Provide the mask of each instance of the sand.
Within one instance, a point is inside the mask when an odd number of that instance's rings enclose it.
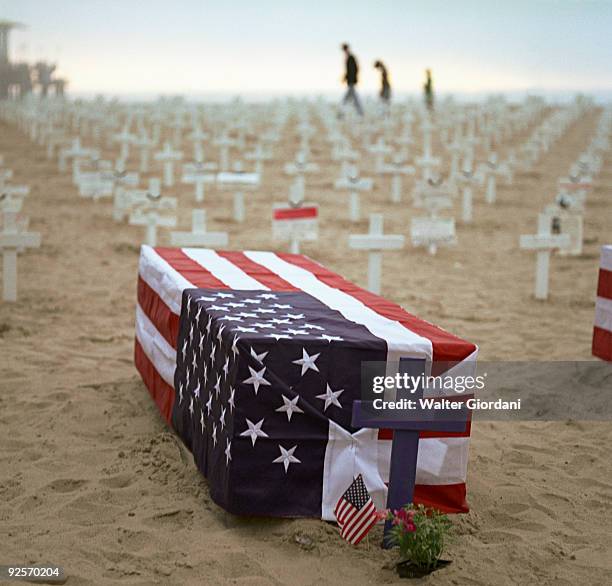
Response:
[[[175,435],[164,425],[132,362],[138,252],[143,229],[112,223],[110,201],[80,200],[68,174],[58,174],[56,163],[15,128],[0,122],[0,150],[18,182],[32,187],[23,212],[31,217],[31,229],[42,232],[43,247],[19,256],[19,303],[0,305],[0,563],[56,563],[65,567],[70,586],[114,584],[280,584],[303,585],[400,583],[391,566],[396,554],[379,548],[380,529],[375,529],[369,544],[354,548],[342,542],[334,525],[314,520],[252,520],[233,517],[212,504],[205,482]],[[497,204],[486,207],[481,192],[476,193],[474,225],[459,227],[457,248],[442,249],[435,258],[411,247],[384,255],[384,294],[410,311],[478,344],[482,360],[589,360],[599,247],[612,239],[612,175],[609,158],[585,209],[585,253],[577,258],[554,257],[551,264],[551,299],[545,303],[533,300],[534,255],[518,250],[518,234],[535,232],[537,212],[553,198],[557,177],[564,175],[593,132],[597,111],[581,117],[541,160],[533,173],[517,175],[513,186],[499,186]],[[431,584],[606,584],[612,574],[612,460],[609,449],[612,425],[568,421],[544,423],[475,423],[468,482],[470,514],[452,517],[458,534],[445,555],[455,562],[422,581]],[[365,286],[367,262],[347,247],[347,234],[366,231],[367,220],[356,227],[349,224],[347,198],[332,192],[338,165],[325,161],[329,148],[320,134],[313,139],[313,152],[324,170],[308,184],[309,198],[321,203],[320,241],[302,246],[306,254]],[[287,189],[281,159],[267,165],[264,189],[248,199],[249,224],[243,227],[231,222],[231,194],[207,193],[209,229],[229,231],[231,248],[281,249],[270,237],[271,202],[285,200]],[[373,195],[362,198],[364,211],[385,211],[385,230],[408,235],[411,206],[389,204],[388,185],[379,181]],[[177,186],[170,195],[181,195],[180,224],[188,227],[193,188]],[[296,137],[287,133],[277,153],[292,154]]]

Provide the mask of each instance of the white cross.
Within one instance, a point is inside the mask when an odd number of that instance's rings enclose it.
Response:
[[[567,199],[571,196],[562,196],[561,198],[557,198],[557,202],[546,207],[543,213],[547,216],[550,223],[552,234],[568,234],[570,238],[570,243],[568,247],[564,247],[559,250],[560,255],[578,256],[582,254],[583,244],[583,216],[580,208],[573,207],[567,203]]]
[[[219,149],[219,167],[221,171],[225,171],[229,169],[229,148],[237,146],[237,141],[229,137],[227,133],[224,133],[223,135],[215,140],[214,143]]]
[[[99,160],[99,151],[92,149],[88,149],[86,154],[82,156],[75,156],[72,160],[72,181],[75,185],[79,185],[81,174],[82,174],[81,169],[83,166],[96,167]]]
[[[422,122],[421,128],[423,132],[423,152],[422,156],[415,159],[415,163],[422,169],[422,176],[425,181],[432,178],[433,174],[433,170],[438,168],[440,164],[440,158],[433,157],[432,150],[432,142],[431,144],[433,126],[428,116],[426,116]]]
[[[473,171],[464,169],[455,179],[455,182],[462,187],[462,222],[469,225],[473,219],[473,195],[472,186],[476,181]]]
[[[463,143],[461,139],[461,126],[462,125],[458,124],[455,133],[454,138],[452,143],[447,144],[446,148],[451,154],[450,177],[454,178],[458,175],[459,171],[459,165],[461,153],[463,152],[464,147]]]
[[[356,162],[359,158],[359,153],[351,148],[350,141],[341,135],[337,137],[332,137],[334,140],[331,155],[333,160],[341,162],[341,173],[343,177],[346,173],[351,163]]]
[[[294,162],[286,163],[284,169],[285,174],[292,176],[302,176],[306,174],[314,173],[319,171],[319,166],[315,163],[309,163],[304,152],[300,150],[296,155]]]
[[[222,172],[217,175],[217,183],[223,187],[234,188],[234,220],[237,222],[244,222],[245,218],[244,189],[254,190],[260,185],[260,176],[256,173],[246,172],[242,171],[241,163],[237,162],[234,167],[234,172]]]
[[[120,161],[115,165],[115,169],[110,172],[106,172],[104,175],[112,182],[114,192],[122,191],[127,187],[135,187],[139,184],[140,178],[139,174],[135,172],[127,172],[124,161]]]
[[[394,203],[400,203],[402,195],[402,176],[414,175],[415,171],[413,166],[403,164],[403,158],[400,154],[396,154],[391,164],[383,164],[378,170],[379,173],[383,175],[391,175],[391,201]]]
[[[154,145],[153,141],[149,138],[147,134],[143,133],[134,138],[133,145],[140,149],[140,154],[139,169],[140,173],[147,173],[149,170],[149,162],[150,158],[151,150]]]
[[[11,179],[13,176],[13,171],[10,169],[0,169],[0,190],[4,185],[6,181],[6,180]]]
[[[149,189],[146,195],[147,202],[143,203],[130,215],[129,222],[130,225],[138,225],[146,227],[145,243],[152,247],[156,246],[157,240],[157,227],[176,227],[176,217],[162,215],[161,212],[165,210],[175,210],[177,205],[176,198],[162,197],[160,191],[160,184],[159,179],[151,178],[149,184]]]
[[[272,157],[270,153],[266,150],[261,142],[258,142],[256,146],[253,151],[247,152],[245,155],[245,159],[255,161],[255,172],[261,177],[263,174],[263,162],[271,160]]]
[[[300,175],[295,177],[293,182],[290,184],[289,188],[288,201],[290,206],[299,207],[304,202],[305,196],[305,183],[304,176]]]
[[[120,143],[120,158],[126,162],[129,157],[130,145],[134,143],[136,138],[135,135],[131,134],[128,127],[125,125],[121,133],[114,135],[113,140]]]
[[[415,208],[426,209],[429,213],[430,217],[435,218],[440,210],[452,208],[452,200],[449,191],[449,185],[443,185],[441,180],[435,183],[432,179],[425,181],[421,181],[416,184],[413,195]]]
[[[202,143],[209,138],[209,134],[203,131],[200,126],[196,125],[191,132],[187,138],[192,142],[194,155],[195,160],[203,160],[203,156],[204,156]]]
[[[372,145],[367,148],[370,153],[375,155],[375,169],[377,172],[383,167],[384,161],[385,156],[393,150],[390,146],[385,144],[385,141],[383,137],[379,137],[378,141]]]
[[[41,241],[41,237],[39,233],[24,232],[19,230],[15,208],[11,209],[10,205],[6,205],[3,210],[4,221],[3,230],[0,234],[0,247],[3,257],[3,300],[9,302],[17,302],[17,252],[26,248],[36,248],[40,247]]]
[[[434,127],[430,120],[429,116],[425,116],[421,124],[421,128],[423,133],[423,157],[427,159],[432,156],[432,146],[431,142],[432,138],[432,132]]]
[[[498,159],[496,153],[492,153],[488,160],[481,168],[481,172],[485,178],[486,183],[485,198],[486,203],[491,204],[495,203],[496,199],[496,192],[497,176],[504,176],[508,177],[509,170],[507,165],[498,163]]]
[[[73,141],[71,148],[61,150],[59,162],[60,171],[66,171],[66,159],[71,158],[72,160],[72,168],[73,182],[76,183],[76,179],[78,175],[79,162],[83,159],[89,158],[91,159],[95,159],[99,158],[99,150],[88,148],[83,148],[80,143],[80,139],[78,138]]]
[[[205,190],[205,185],[208,183],[214,183],[216,179],[215,171],[217,167],[216,163],[211,162],[205,163],[202,161],[197,161],[194,163],[188,163],[183,166],[183,174],[181,180],[183,183],[195,185],[195,201],[199,203],[204,202]]]
[[[436,254],[438,246],[442,244],[447,245],[452,245],[456,243],[455,228],[454,218],[424,217],[415,217],[411,219],[411,239],[412,245],[416,247],[423,246],[427,247],[429,254],[434,255]]]
[[[537,161],[539,157],[541,150],[540,145],[532,140],[530,140],[521,147],[521,153],[522,157],[521,166],[524,171],[530,171],[533,166]]]
[[[113,217],[115,221],[120,222],[124,220],[127,214],[131,212],[136,206],[145,205],[148,203],[149,199],[147,195],[151,190],[146,189],[134,189],[128,190],[120,189],[116,189],[114,194]]]
[[[206,211],[201,209],[192,210],[192,232],[171,232],[171,245],[179,247],[210,247],[214,248],[227,246],[228,242],[228,234],[225,232],[206,232]]]
[[[94,171],[92,172],[80,172],[78,178],[78,185],[79,195],[82,197],[91,197],[95,199],[107,196],[112,196],[113,192],[113,183],[112,176],[109,176],[108,172]]]
[[[174,184],[174,162],[181,160],[183,155],[181,151],[175,151],[171,146],[169,142],[165,142],[163,150],[156,153],[155,156],[155,160],[163,162],[163,169],[164,187],[172,187]]]
[[[67,169],[67,159],[77,156],[83,156],[88,153],[88,149],[83,148],[80,142],[80,138],[78,137],[73,139],[69,147],[65,147],[59,151],[58,166],[60,172],[65,172]]]
[[[406,153],[408,152],[409,147],[413,145],[414,141],[412,134],[412,129],[410,124],[408,124],[403,127],[402,132],[395,140],[396,144],[397,144],[403,147],[402,151]]]
[[[371,191],[373,186],[373,180],[369,178],[360,177],[358,169],[354,166],[349,166],[346,170],[346,175],[335,182],[335,189],[340,190],[345,190],[349,192],[349,220],[357,223],[360,219],[360,205],[359,192],[364,191]]]
[[[382,257],[382,250],[399,249],[404,246],[404,235],[392,235],[383,233],[383,223],[384,219],[382,214],[370,214],[369,234],[355,235],[349,235],[349,247],[358,250],[367,250],[369,258],[368,267],[368,289],[374,293],[379,294],[381,289]]]
[[[11,202],[15,204],[20,210],[24,198],[29,194],[30,188],[26,185],[16,185],[0,184],[0,198],[4,203]]]
[[[524,250],[536,250],[536,264],[535,299],[544,300],[548,298],[549,278],[549,268],[551,251],[555,249],[568,247],[570,243],[570,238],[568,234],[552,235],[550,218],[545,214],[540,214],[538,218],[538,232],[534,235],[520,235],[520,248]]]

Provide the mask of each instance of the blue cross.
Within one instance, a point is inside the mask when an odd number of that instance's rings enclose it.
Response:
[[[375,410],[371,401],[355,401],[353,405],[352,422],[353,427],[382,428],[393,429],[393,435],[387,503],[387,508],[391,510],[399,509],[413,501],[416,476],[419,435],[421,431],[435,431],[458,432],[464,431],[468,417],[468,411],[463,401],[461,409],[453,411],[451,420],[449,410],[429,410],[421,408],[419,400],[423,393],[423,388],[420,384],[414,393],[407,389],[398,389],[395,400],[410,399],[416,401],[416,408],[409,412],[409,417],[399,415],[394,418]],[[400,374],[406,373],[410,376],[416,377],[425,373],[426,360],[421,359],[400,359]],[[390,521],[386,521],[384,530],[383,547],[389,548],[389,533],[392,526]],[[400,410],[393,413],[400,414]]]

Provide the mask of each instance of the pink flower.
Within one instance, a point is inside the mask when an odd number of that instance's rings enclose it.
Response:
[[[392,522],[394,526],[401,526],[404,531],[408,533],[416,532],[416,526],[414,520],[415,511],[402,509],[400,510],[394,511],[394,516]]]
[[[396,513],[396,517],[402,521],[412,521],[414,514],[412,511],[406,511],[405,509],[401,509]]]
[[[381,509],[383,510],[376,511],[375,516],[378,521],[382,520],[386,520],[388,518],[390,511],[387,509]]]

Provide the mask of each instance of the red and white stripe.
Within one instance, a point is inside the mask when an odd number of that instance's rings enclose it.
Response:
[[[204,249],[174,249],[143,246],[141,250],[138,281],[138,303],[136,321],[135,363],[145,383],[164,417],[170,422],[174,397],[173,376],[176,360],[176,348],[182,293],[185,288],[203,288],[286,291],[302,290],[343,314],[346,319],[360,324],[387,342],[389,361],[397,361],[400,356],[433,359],[434,363],[458,362],[472,368],[478,351],[474,345],[408,313],[398,305],[359,287],[305,256],[270,252],[238,251],[223,252]],[[391,433],[367,429],[352,435],[330,423],[330,440],[325,464],[323,518],[333,520],[333,508],[356,472],[362,471],[376,505],[384,506],[384,484],[388,479]],[[470,429],[469,425],[462,433],[423,433],[419,448],[415,500],[450,512],[467,511],[465,485]]]
[[[348,500],[344,499],[337,504],[336,517],[342,538],[353,545],[357,545],[377,522],[376,511],[375,505],[371,499],[358,511]]]
[[[604,245],[601,250],[601,255],[595,311],[594,330],[593,334],[592,351],[593,355],[608,361],[612,361],[612,245]]]

